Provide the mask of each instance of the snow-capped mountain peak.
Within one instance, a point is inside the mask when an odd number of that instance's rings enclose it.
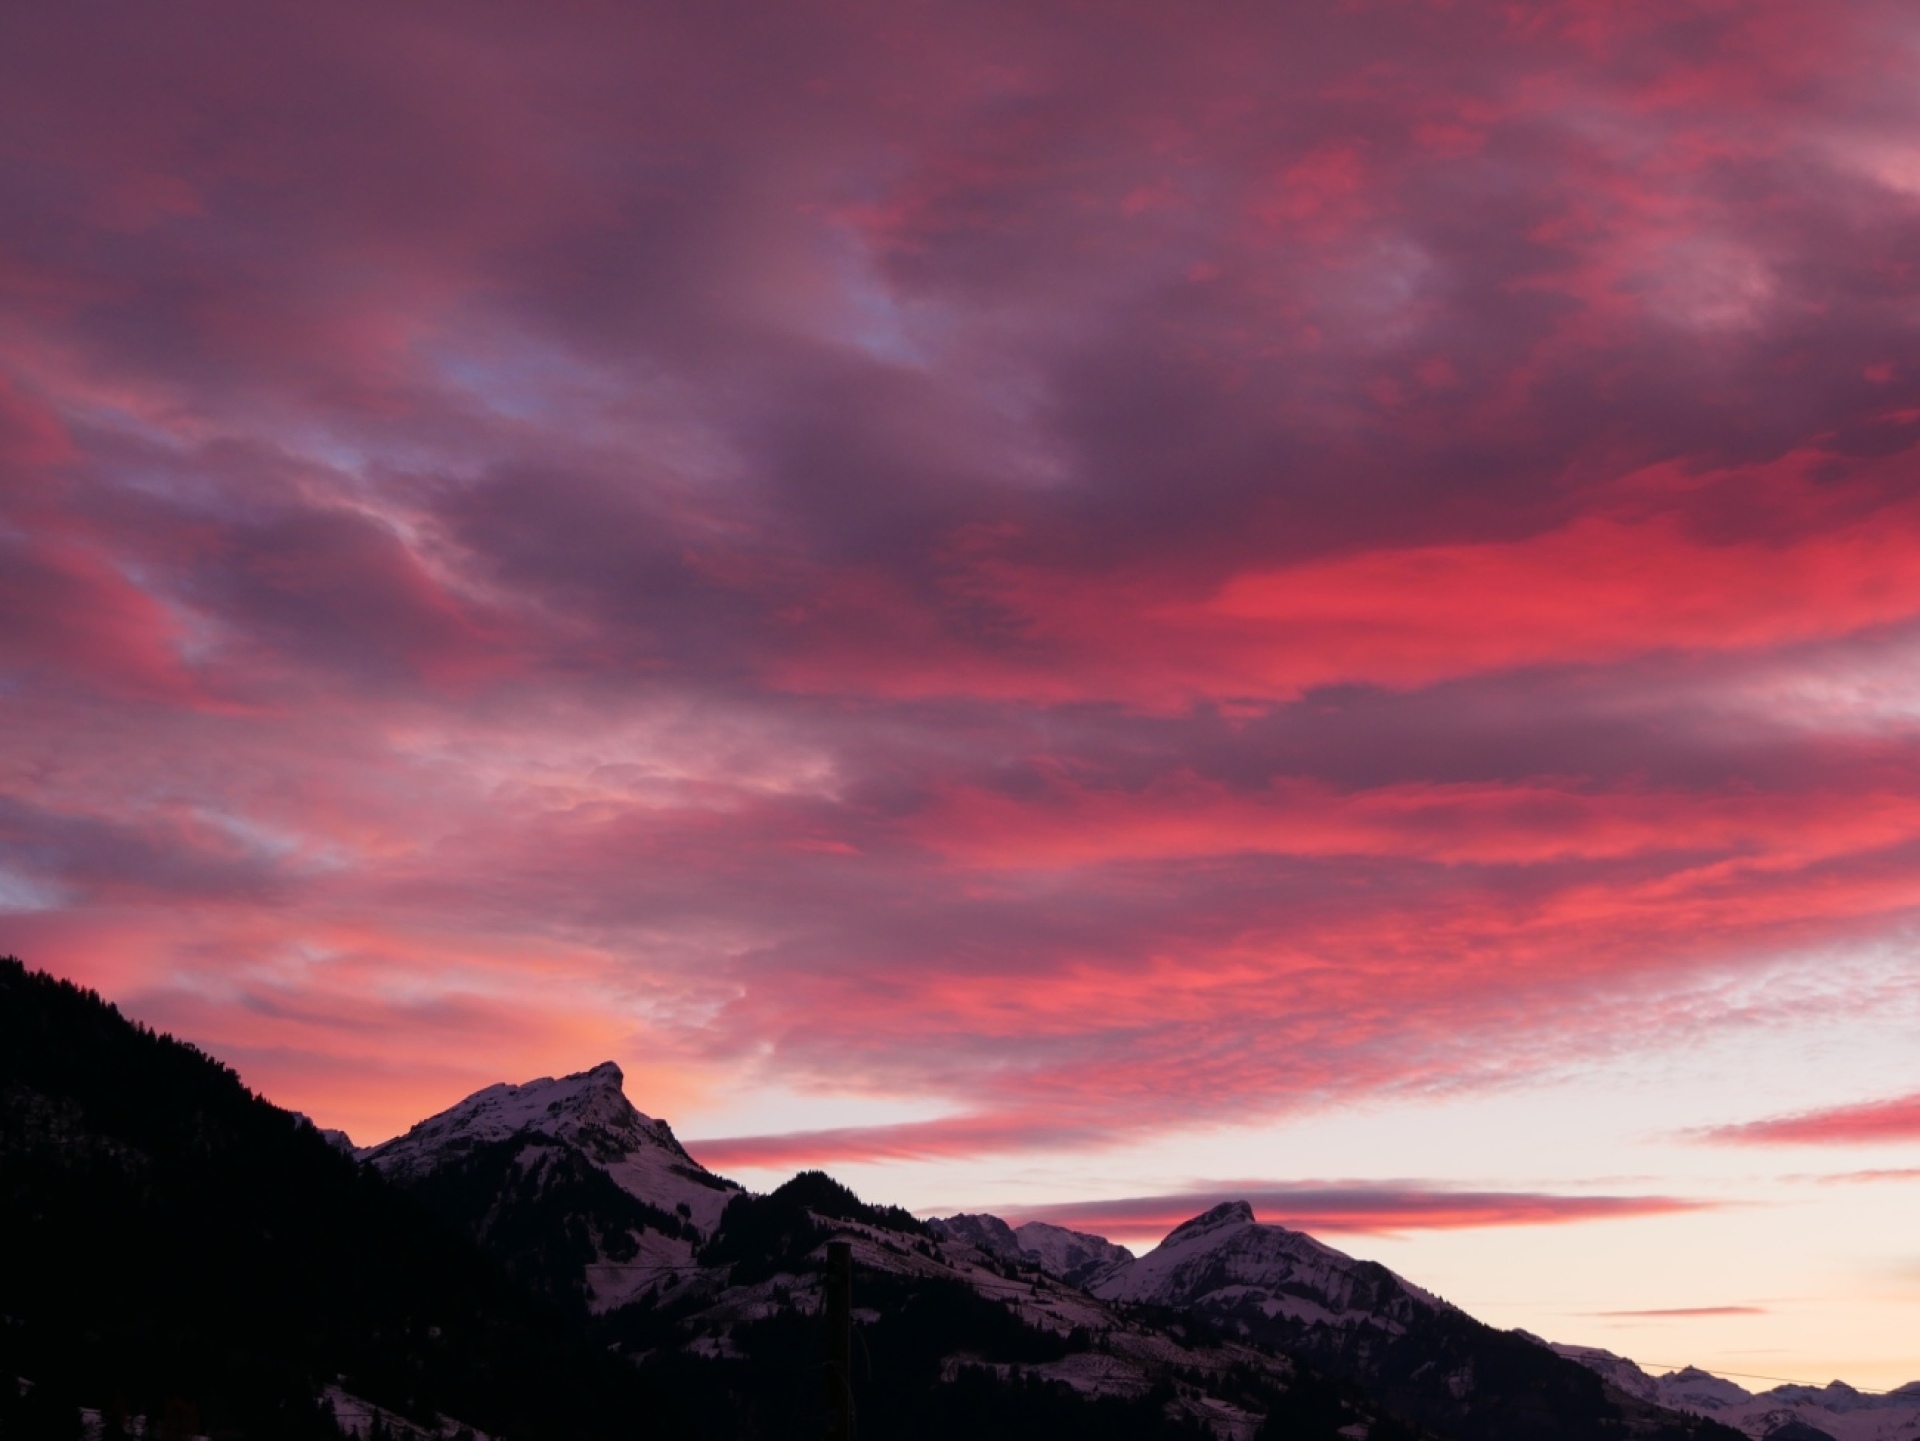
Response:
[[[737,1186],[708,1172],[683,1149],[667,1123],[638,1111],[624,1095],[624,1076],[618,1064],[607,1061],[579,1073],[518,1083],[497,1083],[476,1092],[390,1141],[357,1152],[380,1170],[404,1182],[420,1178],[482,1148],[519,1137],[531,1143],[557,1144],[577,1152],[632,1196],[665,1212],[680,1214],[702,1233],[710,1235]]]
[[[404,1135],[358,1153],[385,1171],[398,1174],[424,1163],[439,1164],[449,1151],[460,1151],[527,1133],[572,1143],[605,1163],[637,1150],[661,1149],[688,1167],[697,1167],[665,1122],[642,1114],[625,1098],[623,1073],[617,1064],[609,1060],[585,1071],[558,1078],[544,1077],[522,1083],[496,1083],[470,1095],[450,1108],[416,1124]]]
[[[1175,1245],[1234,1226],[1255,1224],[1255,1214],[1249,1202],[1242,1200],[1221,1203],[1175,1227],[1162,1241],[1162,1246]]]
[[[1101,1298],[1179,1307],[1199,1306],[1222,1315],[1245,1313],[1246,1320],[1279,1318],[1340,1326],[1367,1324],[1400,1330],[1412,1309],[1437,1310],[1446,1304],[1377,1264],[1356,1260],[1297,1231],[1256,1221],[1251,1206],[1242,1200],[1222,1203],[1174,1228],[1153,1251],[1093,1282],[1091,1289]]]
[[[383,1170],[396,1173],[412,1169],[424,1160],[437,1163],[449,1149],[467,1149],[527,1132],[581,1144],[583,1149],[607,1153],[639,1146],[660,1147],[693,1164],[665,1124],[642,1114],[624,1097],[624,1075],[617,1064],[608,1060],[588,1070],[559,1078],[545,1077],[519,1084],[499,1083],[481,1089],[440,1113],[416,1124],[405,1135],[360,1152]]]

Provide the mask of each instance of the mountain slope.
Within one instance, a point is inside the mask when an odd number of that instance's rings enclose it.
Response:
[[[191,1431],[276,1439],[335,1434],[315,1402],[329,1384],[419,1420],[451,1413],[498,1437],[630,1436],[643,1396],[633,1377],[517,1288],[469,1244],[404,1195],[339,1152],[306,1122],[250,1094],[232,1072],[191,1047],[131,1024],[99,997],[0,959],[0,1317],[0,1375],[34,1382],[25,1399],[0,1386],[0,1427],[8,1435],[71,1434],[76,1407],[174,1418]]]
[[[1172,1329],[1134,1318],[1025,1264],[946,1238],[901,1210],[868,1205],[827,1176],[805,1172],[768,1196],[742,1196],[730,1204],[697,1272],[679,1278],[676,1287],[602,1318],[596,1328],[619,1352],[636,1357],[657,1391],[697,1399],[714,1435],[813,1436],[819,1434],[818,1358],[825,1244],[836,1237],[851,1242],[855,1264],[856,1396],[864,1435],[915,1437],[1154,1438],[1414,1441],[1421,1434],[1396,1422],[1358,1392],[1291,1360],[1176,1323]]]

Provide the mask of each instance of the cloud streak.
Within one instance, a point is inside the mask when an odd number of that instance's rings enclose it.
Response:
[[[1600,1311],[1589,1313],[1598,1317],[1621,1319],[1655,1319],[1672,1318],[1676,1319],[1765,1315],[1770,1314],[1768,1308],[1742,1305],[1688,1307]]]
[[[1851,1145],[1920,1140],[1920,1094],[1815,1110],[1715,1128],[1705,1134],[1710,1140],[1739,1144],[1778,1145]],[[1884,1175],[1912,1174],[1897,1172],[1858,1173]]]
[[[1095,1233],[1132,1238],[1157,1237],[1224,1199],[1248,1200],[1260,1220],[1317,1233],[1375,1235],[1497,1227],[1561,1225],[1712,1210],[1715,1203],[1670,1196],[1579,1195],[1544,1192],[1471,1191],[1417,1182],[1299,1182],[1282,1184],[1229,1183],[1164,1195],[1053,1205],[1019,1211],[1013,1220],[1042,1220]]]

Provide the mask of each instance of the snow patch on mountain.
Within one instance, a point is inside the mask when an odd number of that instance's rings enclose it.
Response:
[[[397,1441],[472,1441],[489,1441],[488,1435],[452,1418],[440,1416],[432,1427],[423,1426],[401,1415],[351,1394],[337,1385],[326,1387],[322,1393],[339,1430],[357,1441],[368,1441],[378,1433]]]
[[[961,1213],[949,1217],[932,1219],[927,1223],[938,1239],[972,1246],[992,1256],[1011,1261],[1021,1259],[1019,1241],[1009,1223],[994,1215]]]

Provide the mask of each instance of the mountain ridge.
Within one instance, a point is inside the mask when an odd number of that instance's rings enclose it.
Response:
[[[768,1196],[722,1192],[675,1143],[669,1129],[626,1103],[617,1066],[481,1090],[366,1156],[450,1216],[521,1274],[534,1274],[503,1239],[502,1215],[532,1216],[531,1206],[565,1191],[538,1187],[539,1198],[521,1194],[556,1154],[626,1177],[632,1200],[656,1206],[654,1224],[670,1241],[635,1263],[636,1280],[610,1289],[592,1271],[622,1234],[579,1212],[565,1218],[586,1241],[558,1261],[548,1255],[548,1294],[564,1294],[569,1285],[601,1320],[605,1333],[636,1354],[678,1346],[728,1360],[745,1328],[818,1309],[818,1272],[829,1236],[850,1237],[863,1270],[922,1296],[955,1282],[1006,1311],[1035,1336],[1055,1336],[1023,1372],[1091,1395],[1138,1400],[1183,1367],[1204,1379],[1173,1410],[1200,1420],[1221,1437],[1247,1440],[1259,1429],[1260,1405],[1277,1409],[1295,1371],[1357,1389],[1415,1427],[1464,1441],[1601,1441],[1704,1436],[1719,1429],[1612,1386],[1535,1341],[1496,1331],[1379,1264],[1350,1257],[1306,1234],[1258,1222],[1246,1200],[1227,1200],[1176,1226],[1155,1249],[1137,1258],[1106,1238],[1030,1221],[1019,1228],[996,1216],[965,1213],[921,1223],[905,1213],[872,1208],[820,1173],[804,1173]],[[727,1198],[712,1226],[695,1236],[658,1223],[664,1178]],[[463,1216],[435,1200],[435,1179],[496,1154],[500,1164],[461,1186],[469,1204]],[[1234,1402],[1228,1376],[1260,1373],[1255,1388],[1265,1400]],[[520,1224],[522,1237],[551,1237],[555,1221]],[[629,1228],[628,1242],[647,1240],[645,1228]]]

